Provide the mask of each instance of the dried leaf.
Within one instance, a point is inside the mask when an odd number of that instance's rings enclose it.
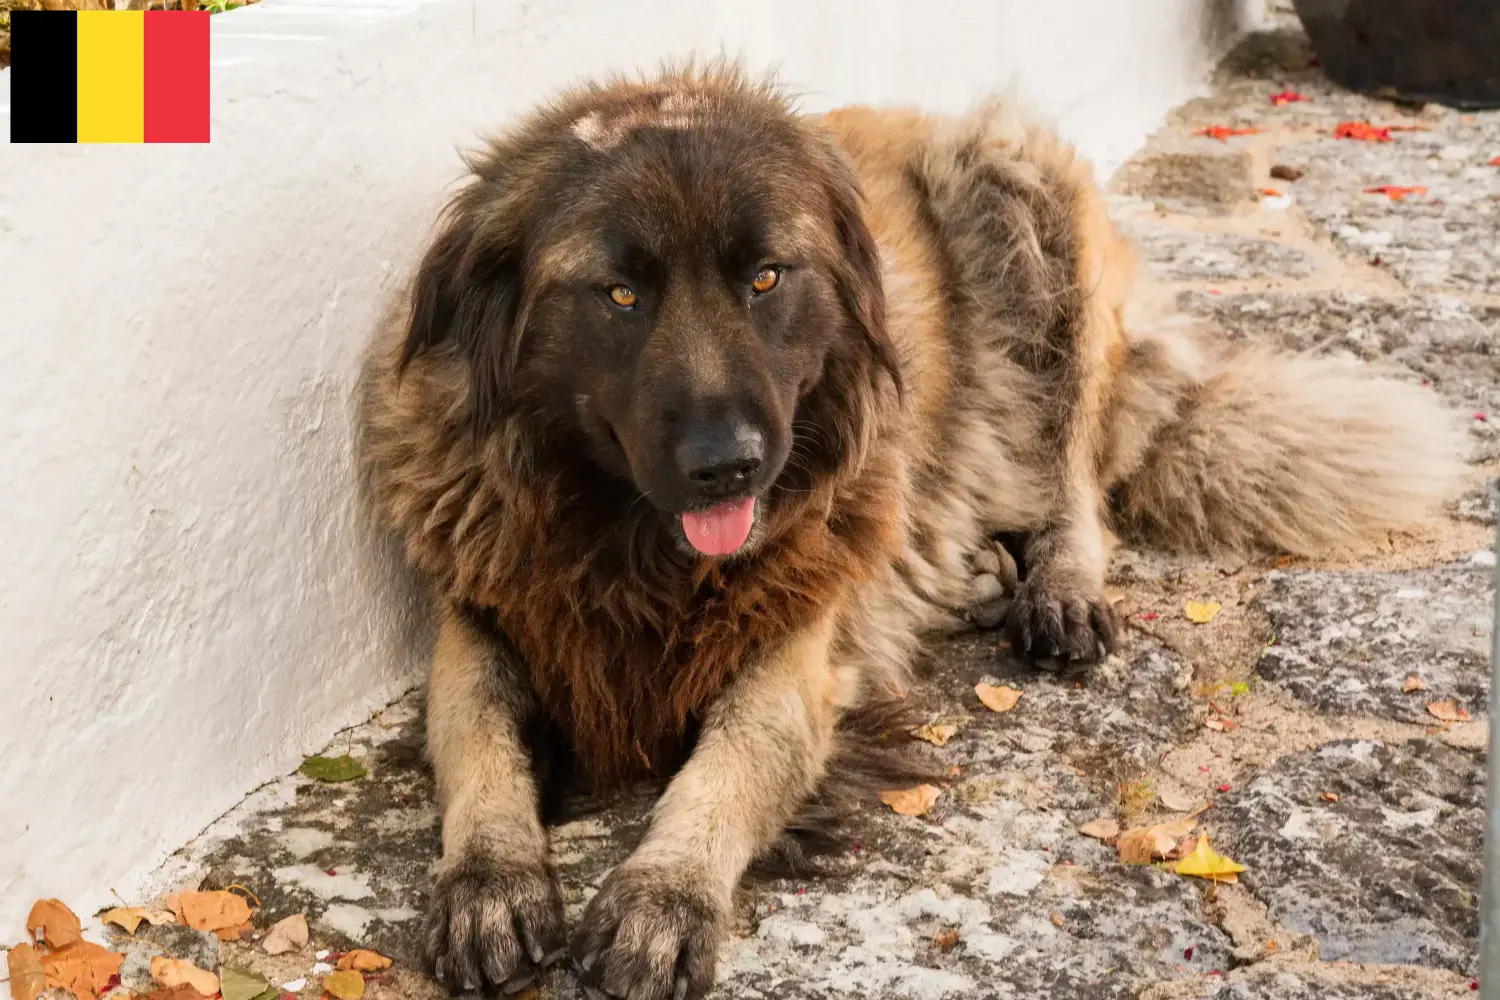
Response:
[[[304,914],[296,914],[279,921],[270,928],[262,942],[262,947],[268,954],[277,955],[292,951],[301,950],[307,946],[309,938],[308,925]]]
[[[159,985],[170,988],[185,984],[193,988],[206,997],[210,997],[219,992],[220,984],[217,976],[198,967],[189,961],[169,958],[163,954],[152,957],[150,969],[152,977]]]
[[[1240,128],[1233,128],[1221,125],[1214,125],[1196,131],[1194,135],[1204,136],[1226,142],[1231,137],[1257,134],[1260,130],[1252,127]]]
[[[1276,188],[1266,187],[1258,188],[1258,193],[1264,197],[1270,197],[1274,198],[1282,196],[1282,192]]]
[[[221,992],[223,1000],[253,1000],[271,988],[269,981],[263,976],[252,972],[221,966],[220,973]]]
[[[1056,926],[1061,928],[1064,924],[1064,919],[1059,913],[1052,913],[1050,916],[1051,922]]]
[[[1179,794],[1169,790],[1165,790],[1158,793],[1159,798],[1163,806],[1171,812],[1190,812],[1197,803],[1197,799],[1191,796]]]
[[[1467,710],[1450,701],[1428,703],[1427,708],[1429,713],[1439,720],[1446,722],[1458,722],[1469,721],[1470,715]]]
[[[999,713],[1009,712],[1014,708],[1024,692],[1005,686],[999,686],[991,685],[985,682],[981,682],[975,685],[975,692],[981,702],[992,711]]]
[[[934,943],[941,953],[950,953],[960,940],[959,930],[951,928],[940,932],[934,937]]]
[[[1302,102],[1308,101],[1306,97],[1295,90],[1288,89],[1270,96],[1270,102],[1275,106],[1284,106],[1291,103]]]
[[[1338,124],[1334,131],[1334,137],[1340,139],[1349,139],[1361,141],[1384,142],[1392,142],[1391,129],[1376,127],[1367,122],[1350,121]]]
[[[44,943],[52,949],[64,948],[80,939],[80,920],[62,901],[54,899],[42,899],[34,904],[27,919],[26,926],[35,943]]]
[[[1209,716],[1204,720],[1203,725],[1207,728],[1220,732],[1233,731],[1239,727],[1233,720],[1223,716]]]
[[[142,1000],[207,1000],[202,994],[187,983],[181,983],[172,987],[160,987],[146,995]]]
[[[880,799],[897,814],[916,817],[927,814],[940,796],[941,790],[934,785],[923,784],[909,789],[880,791]]]
[[[1199,624],[1205,624],[1213,620],[1221,609],[1221,603],[1212,601],[1205,602],[1193,601],[1187,601],[1184,606],[1184,613],[1189,621]]]
[[[1214,852],[1206,835],[1199,839],[1193,852],[1179,861],[1176,869],[1178,874],[1221,880],[1247,870],[1244,866]]]
[[[1329,792],[1323,792],[1320,796],[1322,800],[1331,803],[1336,803],[1340,801],[1340,797],[1339,793]]]
[[[1083,835],[1105,842],[1113,840],[1119,836],[1120,830],[1118,821],[1113,818],[1107,817],[1091,821],[1080,826],[1077,831]]]
[[[341,782],[365,777],[368,773],[367,769],[356,759],[346,754],[336,758],[316,756],[306,758],[298,769],[303,775],[323,782]]]
[[[249,922],[251,915],[250,906],[240,895],[224,890],[184,892],[180,894],[180,918],[183,923],[197,930],[214,931],[229,928],[236,928]]]
[[[1425,690],[1425,684],[1421,678],[1415,675],[1406,677],[1401,690],[1406,693],[1416,692]]]
[[[1151,826],[1133,828],[1120,834],[1117,843],[1119,858],[1122,863],[1148,864],[1156,857],[1166,858],[1174,849],[1182,838],[1190,835],[1197,821],[1190,817],[1185,819]]]
[[[365,983],[361,974],[351,970],[345,970],[329,973],[323,978],[322,985],[326,992],[339,1000],[360,1000],[365,991]]]
[[[1412,195],[1425,195],[1428,189],[1424,186],[1381,185],[1364,188],[1366,194],[1384,194],[1392,201],[1401,201]]]
[[[7,966],[12,1000],[35,1000],[46,988],[46,975],[38,951],[32,944],[23,942],[10,948],[7,955]]]
[[[1295,167],[1283,164],[1277,164],[1272,166],[1269,172],[1271,177],[1279,180],[1294,181],[1300,179],[1303,175],[1303,171]],[[1277,565],[1281,566],[1281,559],[1277,559]]]
[[[171,924],[176,922],[174,915],[162,910],[154,910],[141,907],[116,907],[105,912],[100,916],[101,922],[117,924],[133,937],[141,922],[146,922],[153,925]]]
[[[391,959],[376,952],[365,949],[355,949],[346,953],[337,963],[337,968],[341,970],[353,970],[361,972],[379,971],[390,967],[392,963]]]
[[[41,957],[48,987],[66,989],[80,1000],[92,1000],[109,987],[111,980],[118,975],[124,960],[124,955],[112,952],[97,944],[83,940],[76,940],[71,944]]]
[[[1491,166],[1500,167],[1500,156],[1497,156],[1488,162],[1488,165]]]
[[[945,724],[927,723],[912,730],[912,736],[918,739],[924,740],[938,747],[944,746],[958,731],[958,726],[951,724]]]

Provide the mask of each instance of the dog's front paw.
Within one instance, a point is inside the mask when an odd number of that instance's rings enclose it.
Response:
[[[713,986],[716,950],[725,918],[725,909],[701,876],[685,870],[662,866],[631,866],[628,862],[612,872],[588,906],[574,940],[573,951],[586,993],[593,1000],[606,997],[633,1000],[698,1000]]]
[[[1055,658],[1079,665],[1093,664],[1115,649],[1117,626],[1114,612],[1102,593],[1096,589],[1061,584],[1040,579],[1024,581],[1008,611],[1008,626],[1014,649],[1032,659]]]
[[[527,863],[476,855],[460,859],[439,875],[428,917],[427,951],[437,979],[452,992],[497,989],[505,994],[517,993],[540,978],[542,972],[565,952],[565,933],[562,901],[555,874],[542,862]]]

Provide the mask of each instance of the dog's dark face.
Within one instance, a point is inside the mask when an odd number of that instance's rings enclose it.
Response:
[[[554,111],[474,165],[481,181],[460,195],[418,278],[408,354],[451,338],[467,351],[473,366],[474,419],[484,426],[517,413],[537,418],[566,461],[586,461],[613,476],[626,503],[643,498],[671,524],[679,541],[708,556],[727,556],[754,548],[772,490],[814,427],[802,427],[808,396],[824,386],[831,361],[858,355],[894,370],[885,333],[877,253],[862,220],[851,176],[828,142],[762,91],[712,78],[674,86],[602,90]]]

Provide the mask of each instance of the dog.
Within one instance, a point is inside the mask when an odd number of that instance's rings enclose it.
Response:
[[[1132,249],[1113,226],[1089,169],[1057,135],[1000,101],[957,117],[853,106],[819,116],[798,114],[774,85],[717,63],[577,87],[466,158],[470,181],[452,197],[397,313],[373,341],[362,399],[363,460],[379,510],[435,592],[440,624],[428,687],[428,744],[441,802],[443,854],[430,908],[428,946],[438,978],[453,989],[519,990],[570,950],[542,812],[561,760],[603,789],[653,774],[669,778],[641,844],[589,901],[570,948],[590,995],[643,1000],[701,998],[713,984],[716,947],[740,876],[846,765],[840,750],[860,709],[901,698],[921,635],[952,625],[970,579],[969,557],[993,535],[1017,538],[1023,572],[1006,620],[1016,650],[1051,663],[1085,667],[1113,649],[1117,625],[1102,584],[1114,532],[1179,551],[1312,553],[1423,519],[1459,483],[1461,433],[1430,391],[1335,361],[1215,344],[1176,324],[1139,321]]]

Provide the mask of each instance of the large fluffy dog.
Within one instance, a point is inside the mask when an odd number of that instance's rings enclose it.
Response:
[[[644,841],[589,902],[573,950],[591,988],[631,1000],[702,995],[712,983],[716,940],[739,877],[828,777],[842,718],[901,690],[917,638],[962,603],[970,553],[994,532],[1021,537],[1024,575],[1009,616],[1017,649],[1084,664],[1110,649],[1116,626],[1102,592],[1108,541],[1103,522],[1167,546],[1305,552],[1418,518],[1454,484],[1459,437],[1428,391],[1333,363],[1245,349],[1229,353],[1130,320],[1132,253],[1113,228],[1087,169],[1058,138],[997,105],[959,119],[851,107],[819,118],[797,116],[774,89],[715,68],[586,87],[543,109],[469,160],[473,180],[453,199],[400,317],[374,346],[365,401],[366,459],[382,510],[439,593],[442,623],[429,684],[429,741],[442,801],[444,856],[431,910],[430,945],[440,976],[452,986],[519,988],[561,952],[565,927],[539,804],[559,748],[599,784],[673,773]]]

